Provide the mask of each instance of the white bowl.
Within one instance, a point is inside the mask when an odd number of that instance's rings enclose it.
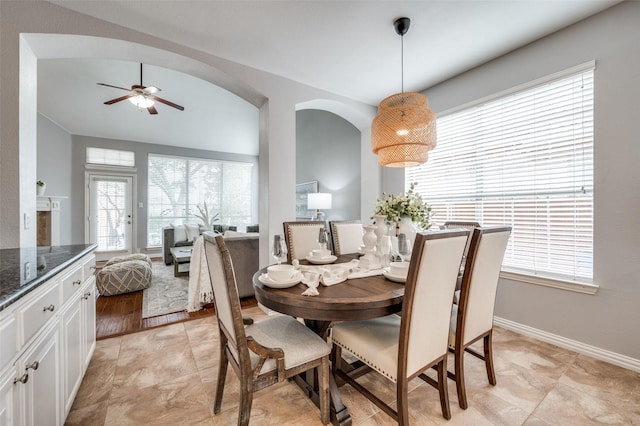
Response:
[[[314,258],[321,259],[326,258],[331,256],[331,251],[327,249],[315,249],[311,251],[310,256]]]
[[[406,277],[408,273],[409,266],[409,262],[391,262],[390,265],[390,273],[395,276],[402,277]]]
[[[279,265],[272,265],[267,268],[267,273],[268,277],[274,281],[280,282],[285,281],[291,280],[297,271],[294,269],[293,265],[285,264],[281,264]]]

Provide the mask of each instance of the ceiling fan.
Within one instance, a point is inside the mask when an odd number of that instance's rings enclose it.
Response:
[[[159,97],[154,94],[162,90],[154,86],[145,87],[143,84],[143,64],[140,63],[140,85],[132,85],[130,89],[102,83],[96,83],[99,85],[124,90],[129,92],[129,94],[104,102],[105,105],[110,105],[128,99],[133,104],[137,106],[141,110],[146,108],[151,115],[159,114],[154,106],[155,102],[159,102],[177,109],[184,112],[184,107]]]

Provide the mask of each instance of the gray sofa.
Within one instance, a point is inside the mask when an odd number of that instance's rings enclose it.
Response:
[[[259,268],[259,233],[226,232],[225,241],[230,253],[233,263],[239,295],[240,298],[250,297],[254,296],[252,277]],[[192,245],[193,241],[185,241],[177,243],[173,241],[173,227],[168,227],[163,229],[163,242],[167,242],[163,247],[164,262],[168,265],[172,263],[172,258],[168,247]],[[174,245],[169,246],[169,243]]]
[[[188,239],[177,241],[175,239],[175,235],[173,226],[168,226],[163,228],[162,249],[164,263],[169,266],[174,262],[170,252],[170,248],[175,247],[193,246],[193,239]],[[215,224],[213,231],[223,234],[227,231],[237,231],[237,226],[221,225]],[[204,230],[200,225],[200,233],[204,232]]]

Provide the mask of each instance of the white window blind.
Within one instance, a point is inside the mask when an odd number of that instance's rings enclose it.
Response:
[[[232,225],[241,229],[247,225],[253,224],[252,211],[252,181],[253,165],[249,163],[218,161],[205,159],[173,157],[151,154],[148,158],[148,194],[147,209],[148,213],[147,232],[147,247],[161,246],[162,242],[162,228],[171,224],[202,224],[199,208],[207,208],[210,219],[217,215],[217,219],[214,224]]]
[[[503,269],[526,274],[589,282],[593,276],[593,66],[580,71],[438,118],[437,124],[438,144],[426,164],[406,170],[406,188],[412,182],[418,182],[417,190],[433,208],[433,221],[439,225],[448,220],[474,220],[485,226],[508,224],[513,228],[503,265]]]
[[[109,165],[116,166],[135,167],[135,156],[134,152],[128,151],[117,150],[92,147],[86,147],[86,162],[90,164]]]

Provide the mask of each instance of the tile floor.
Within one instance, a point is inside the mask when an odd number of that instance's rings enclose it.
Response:
[[[420,425],[563,425],[640,425],[640,373],[624,369],[499,328],[494,331],[494,345],[497,386],[487,384],[484,363],[468,354],[466,361],[466,372],[469,407],[466,411],[459,408],[454,383],[450,380],[449,385],[452,419],[448,422],[442,418],[437,391],[419,379],[412,381],[409,394],[411,424]],[[229,367],[221,414],[213,416],[212,405],[218,359],[217,350],[218,334],[214,316],[99,341],[94,355],[66,423],[72,425],[233,425],[237,422],[239,394],[238,383],[233,370]],[[251,416],[251,425],[320,425],[318,410],[292,382],[284,382],[255,393]],[[394,425],[394,421],[349,386],[345,385],[341,389],[343,400],[350,410],[354,425]],[[383,400],[390,403],[395,400],[394,387],[380,376],[370,374],[360,379],[369,387],[377,389]],[[256,320],[267,317],[258,307],[245,309],[245,316],[251,316]]]

